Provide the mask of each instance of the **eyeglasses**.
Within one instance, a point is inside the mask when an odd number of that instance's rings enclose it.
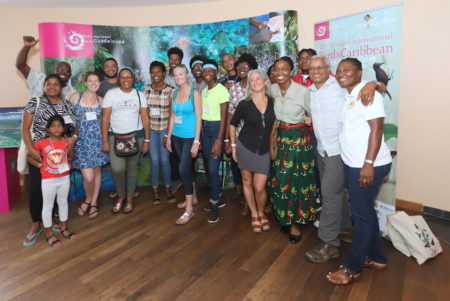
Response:
[[[316,67],[311,67],[307,70],[310,72],[315,71],[321,71],[326,68],[328,68],[328,66],[318,66]]]
[[[250,66],[248,65],[240,65],[235,68],[238,70],[246,70],[250,69]]]
[[[63,67],[60,67],[56,68],[56,71],[59,72],[71,72],[71,69],[69,68]]]

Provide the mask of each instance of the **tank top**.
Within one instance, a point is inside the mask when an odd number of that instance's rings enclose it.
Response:
[[[196,120],[194,102],[194,88],[191,88],[189,99],[182,103],[177,103],[176,98],[178,94],[179,90],[178,88],[174,93],[173,98],[173,103],[172,110],[175,115],[174,125],[172,135],[182,138],[195,138],[195,130]]]

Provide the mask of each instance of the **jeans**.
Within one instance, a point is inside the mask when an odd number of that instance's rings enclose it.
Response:
[[[137,154],[129,156],[117,156],[115,152],[114,145],[114,135],[108,136],[109,142],[110,151],[109,151],[111,166],[113,177],[116,187],[117,193],[119,198],[123,198],[125,197],[132,198],[134,194],[136,188],[138,176],[138,165],[140,158],[141,153],[139,151]],[[144,138],[138,138],[139,145],[142,145]]]
[[[220,182],[219,171],[219,167],[221,159],[220,155],[215,158],[212,154],[212,149],[217,139],[218,134],[220,125],[220,121],[202,121],[201,141],[202,145],[203,156],[205,165],[205,169],[207,173],[207,177],[210,189],[211,198],[210,202],[216,205],[219,201],[219,196],[221,191]]]
[[[171,185],[171,168],[169,158],[169,153],[163,144],[163,140],[166,130],[150,130],[150,144],[151,168],[152,185],[154,189],[159,186],[159,168],[161,164],[163,174],[164,184],[167,187]]]
[[[358,181],[361,168],[351,168],[344,164],[344,174],[348,187],[352,217],[354,224],[354,235],[351,250],[351,255],[346,261],[344,265],[351,273],[359,273],[362,271],[364,262],[366,257],[378,263],[384,264],[387,262],[381,241],[377,216],[374,207],[374,202],[384,177],[388,175],[391,167],[391,163],[374,168],[374,184],[366,188],[361,188]]]
[[[183,184],[184,190],[186,195],[193,195],[193,189],[194,175],[192,169],[192,159],[191,150],[194,138],[183,138],[172,135],[171,138],[172,151],[176,154],[179,159],[179,163],[178,168],[180,177]]]

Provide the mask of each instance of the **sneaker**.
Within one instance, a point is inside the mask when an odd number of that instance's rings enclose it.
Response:
[[[317,246],[310,250],[305,253],[305,257],[311,262],[316,263],[323,263],[335,258],[339,257],[339,250],[338,248],[324,242],[320,242]]]
[[[220,201],[219,202],[215,204],[211,203],[207,204],[209,205],[204,206],[204,211],[209,212],[213,210],[215,208],[222,208],[226,206],[226,204],[224,202]]]
[[[219,209],[213,205],[215,207],[210,211],[209,212],[208,219],[208,223],[215,223],[219,221]]]
[[[173,181],[170,188],[172,193],[174,193],[174,195],[177,191],[182,185],[181,181],[179,180],[175,181]]]

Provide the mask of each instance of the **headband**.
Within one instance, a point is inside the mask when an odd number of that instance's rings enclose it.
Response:
[[[203,64],[203,61],[199,60],[194,61],[191,65],[191,67],[199,63],[202,64]]]
[[[217,71],[217,67],[215,65],[208,63],[209,64],[205,64],[202,66],[202,70],[204,70],[208,68],[210,68],[216,71]]]

